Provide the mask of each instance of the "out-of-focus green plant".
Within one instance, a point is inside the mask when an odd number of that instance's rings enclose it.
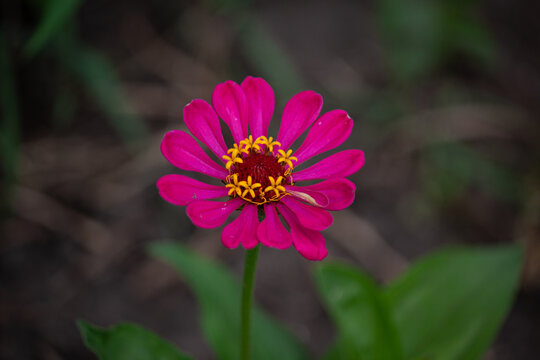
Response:
[[[476,248],[451,248],[439,251],[413,263],[409,270],[385,287],[381,287],[357,267],[338,262],[323,263],[316,268],[315,277],[321,297],[337,327],[337,336],[334,344],[324,358],[330,360],[416,360],[420,359],[447,360],[459,359],[472,360],[481,358],[493,339],[510,307],[517,286],[522,265],[522,250],[517,244],[496,247]],[[174,267],[193,290],[200,305],[202,329],[217,358],[223,360],[237,360],[239,355],[238,338],[240,329],[239,318],[239,285],[226,269],[178,244],[168,243],[156,243],[150,249],[153,255]],[[130,348],[132,341],[136,341],[137,354],[163,354],[163,359],[183,359],[182,355],[154,334],[133,325],[123,325],[104,330],[80,321],[80,328],[87,345],[101,359],[123,359],[123,351],[134,354]],[[299,340],[258,309],[254,313],[253,359],[304,359],[311,358]],[[154,359],[155,355],[141,356],[134,359]]]
[[[278,95],[278,102],[283,102],[304,88],[302,79],[291,60],[289,55],[269,33],[262,22],[257,18],[252,9],[253,0],[205,0],[204,5],[211,11],[225,15],[234,27],[243,55],[256,72],[273,84],[275,90]]]
[[[470,187],[475,186],[482,189],[495,198],[512,203],[518,203],[522,198],[521,176],[511,170],[506,166],[499,164],[463,143],[457,142],[433,146],[425,150],[422,159],[422,176],[425,190],[430,199],[441,205],[447,204],[463,196]]]
[[[175,268],[186,282],[193,290],[200,305],[202,329],[218,359],[236,360],[240,358],[238,343],[240,336],[240,286],[234,277],[223,267],[200,256],[186,248],[177,244],[169,243],[156,243],[150,249],[152,254]],[[300,342],[282,327],[259,309],[255,309],[253,320],[253,339],[252,358],[262,360],[281,359],[307,359],[311,358]]]
[[[318,267],[316,277],[320,292],[338,328],[337,346],[326,359],[399,359],[468,360],[479,359],[488,348],[509,309],[517,286],[522,265],[522,249],[516,245],[489,248],[453,248],[437,252],[414,263],[407,272],[395,280],[385,288],[380,288],[359,269],[339,263],[325,263]]]
[[[51,98],[46,100],[53,103],[53,113],[49,115],[53,120],[53,124],[65,124],[73,117],[78,100],[73,94],[73,88],[82,88],[91,96],[106,115],[106,117],[122,139],[129,143],[141,138],[145,133],[145,125],[130,108],[128,101],[124,97],[119,80],[112,66],[103,54],[83,44],[76,36],[76,13],[83,0],[50,0],[48,1],[28,1],[23,5],[34,9],[39,15],[38,23],[24,44],[14,33],[20,33],[20,28],[13,32],[9,27],[12,23],[6,23],[0,34],[0,70],[2,77],[1,93],[2,111],[2,120],[0,142],[5,188],[15,181],[18,155],[19,131],[22,118],[19,113],[18,102],[21,97],[18,92],[20,79],[17,75],[18,63],[25,63],[25,68],[38,67],[45,61],[54,65],[55,69],[50,71],[63,80],[58,82],[59,89],[39,89],[42,95]],[[32,86],[39,86],[36,81]],[[21,28],[25,24],[18,24]]]
[[[18,101],[16,87],[16,81],[14,77],[13,67],[10,60],[8,50],[1,33],[0,36],[0,76],[2,80],[0,86],[0,99],[2,120],[0,124],[0,157],[2,165],[2,178],[4,182],[1,195],[2,199],[2,205],[9,203],[11,194],[10,187],[16,177],[19,142],[20,122],[18,108]]]
[[[485,28],[474,13],[478,6],[478,1],[452,0],[433,1],[425,0],[376,0],[376,12],[378,24],[386,46],[388,65],[398,80],[407,83],[415,80],[433,71],[450,59],[457,56],[476,63],[482,68],[492,64],[496,54],[494,43]]]
[[[172,360],[189,360],[193,358],[181,353],[175,346],[160,338],[153,333],[137,325],[128,323],[117,325],[110,329],[104,329],[94,326],[83,321],[79,321],[78,326],[85,343],[87,347],[93,351],[100,359],[123,360],[142,360],[149,359]]]
[[[111,64],[100,52],[85,45],[78,39],[76,32],[76,13],[83,0],[49,0],[51,1],[37,2],[33,3],[40,15],[39,23],[24,46],[24,55],[33,61],[40,61],[34,58],[39,55],[55,59],[57,66],[61,69],[60,73],[69,76],[90,95],[101,108],[116,131],[127,142],[141,138],[145,133],[145,125],[130,108],[128,101],[124,97],[119,80]],[[57,109],[61,113],[67,111],[72,108],[71,101],[75,101],[74,97],[65,96],[65,92],[60,91]]]
[[[39,23],[33,33],[24,46],[24,52],[27,57],[32,57],[42,50],[45,45],[56,37],[59,32],[63,30],[68,23],[75,17],[77,11],[83,0],[50,0],[48,1],[34,1],[35,6],[40,9],[41,15]]]
[[[73,36],[64,36],[56,40],[55,44],[56,48],[55,54],[58,60],[79,82],[94,99],[106,115],[110,123],[121,137],[127,142],[139,139],[145,134],[146,130],[143,122],[138,118],[123,94],[120,82],[114,69],[104,55],[97,51],[83,45]]]

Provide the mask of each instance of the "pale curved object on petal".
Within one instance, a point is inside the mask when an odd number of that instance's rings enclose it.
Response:
[[[213,228],[221,226],[230,214],[244,203],[243,199],[237,198],[225,202],[217,201],[196,200],[190,203],[187,207],[187,214],[193,223],[193,224],[202,228]]]
[[[274,204],[266,204],[264,207],[265,219],[258,225],[257,236],[259,240],[263,245],[279,249],[284,249],[289,248],[292,244],[292,238],[280,220]]]
[[[292,97],[286,105],[283,114],[277,141],[281,144],[280,148],[287,150],[292,144],[317,118],[322,108],[323,101],[321,96],[313,91],[308,90],[299,93]]]
[[[212,96],[212,101],[214,108],[219,116],[229,127],[236,143],[239,143],[247,137],[248,121],[249,110],[247,101],[243,89],[236,83],[229,80],[216,86]]]
[[[292,211],[282,204],[278,204],[278,208],[281,214],[288,223],[291,229],[291,236],[296,249],[305,259],[313,261],[319,261],[324,259],[328,254],[326,247],[326,240],[320,232],[306,228],[299,223],[298,218]]]
[[[295,214],[300,224],[310,229],[320,231],[327,229],[333,223],[333,217],[329,212],[323,209],[303,203],[290,196],[287,196],[281,199],[281,202]]]
[[[204,152],[196,141],[192,137],[192,136],[181,130],[174,130],[166,133],[161,144],[161,151],[165,158],[173,165],[183,170],[195,171],[223,180],[225,179],[228,173],[224,168],[218,165]]]
[[[340,145],[350,136],[353,126],[353,121],[344,110],[334,110],[324,114],[316,120],[310,129],[306,138],[296,153],[293,154],[297,159],[295,166],[310,158],[319,154],[335,148]]]
[[[329,179],[313,185],[298,187],[303,191],[308,191],[310,190],[325,195],[329,202],[325,209],[333,211],[342,210],[350,206],[354,202],[356,186],[350,180],[342,178],[338,178],[336,179]]]
[[[326,209],[329,204],[329,200],[327,196],[323,193],[305,187],[301,187],[292,185],[284,185],[285,188],[289,194],[297,199],[307,203],[310,205],[324,208]]]
[[[196,138],[207,146],[218,158],[222,160],[222,156],[227,154],[227,147],[224,140],[219,120],[216,113],[206,101],[199,99],[195,99],[184,107],[184,122],[190,131]]]
[[[237,247],[240,243],[247,249],[253,248],[258,244],[257,229],[259,224],[258,220],[257,207],[251,204],[246,204],[238,217],[224,228],[221,236],[222,242],[224,246],[231,249]]]
[[[267,135],[269,125],[274,111],[275,101],[274,93],[270,85],[266,81],[261,78],[256,78],[248,76],[241,85],[247,100],[249,108],[249,127],[254,139],[257,139],[258,137]]]
[[[210,185],[182,175],[170,174],[162,177],[158,180],[157,185],[160,195],[167,201],[173,204],[183,206],[187,205],[195,200],[203,200],[224,197],[228,196],[228,190],[222,186]]]
[[[295,182],[299,181],[336,178],[344,178],[358,171],[365,163],[364,153],[360,150],[352,149],[354,150],[345,150],[332,155],[307,168],[294,173],[293,174],[293,179]]]

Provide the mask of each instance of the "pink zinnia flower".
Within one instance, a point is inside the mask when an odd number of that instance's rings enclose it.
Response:
[[[332,224],[333,218],[329,211],[342,210],[354,201],[355,185],[345,178],[359,170],[365,164],[362,150],[347,150],[336,153],[306,168],[297,170],[306,160],[341,145],[351,134],[353,121],[344,110],[332,110],[318,117],[322,107],[322,96],[312,91],[304,91],[291,98],[284,108],[280,129],[276,139],[266,136],[274,109],[274,92],[267,82],[260,78],[247,77],[240,86],[231,80],[217,85],[212,96],[213,109],[205,100],[195,99],[184,108],[184,122],[194,137],[206,145],[221,161],[220,166],[206,154],[192,136],[183,131],[173,130],[166,134],[161,145],[161,151],[171,164],[183,170],[196,171],[220,180],[223,185],[210,185],[182,175],[166,175],[156,183],[163,199],[177,205],[187,205],[187,214],[195,225],[204,228],[220,227],[235,210],[242,209],[237,218],[223,228],[222,243],[228,248],[235,248],[241,244],[247,249],[255,247],[259,242],[269,247],[284,249],[293,244],[299,253],[309,260],[322,260],[327,254],[324,237],[320,233]],[[230,127],[235,143],[229,149],[225,144],[218,115]],[[311,126],[307,136],[299,149],[294,152],[288,147]],[[313,185],[297,186],[300,181],[324,180]],[[259,223],[258,212],[264,212],[264,220]],[[207,201],[207,200],[228,197],[227,201]],[[285,220],[290,230],[283,225],[280,216]],[[248,125],[251,133],[248,137]]]

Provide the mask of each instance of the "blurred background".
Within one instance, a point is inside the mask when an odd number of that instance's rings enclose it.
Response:
[[[324,111],[342,107],[355,119],[355,129],[344,147],[364,149],[367,165],[351,178],[357,185],[356,201],[350,209],[335,214],[335,224],[325,233],[331,258],[345,259],[364,268],[383,284],[396,276],[416,257],[445,245],[521,242],[526,247],[526,263],[519,293],[510,314],[486,359],[538,359],[540,334],[540,30],[537,1],[392,0],[274,1],[226,0],[187,1],[23,0],[2,3],[0,43],[1,109],[0,141],[1,191],[0,356],[4,359],[94,359],[84,347],[74,323],[80,317],[105,327],[121,321],[137,321],[200,359],[213,358],[197,323],[197,305],[188,288],[171,269],[146,255],[147,244],[167,238],[184,243],[242,273],[243,250],[227,251],[219,241],[220,230],[196,229],[187,219],[184,208],[168,204],[159,197],[154,183],[162,175],[181,172],[167,163],[158,150],[162,135],[170,129],[183,129],[182,108],[193,98],[209,100],[215,84],[230,79],[240,82],[248,75],[262,76],[273,86],[277,101],[272,130],[276,131],[284,104],[294,93],[311,88],[324,96]],[[265,248],[261,253],[256,294],[257,301],[309,345],[314,354],[322,355],[334,336],[332,325],[319,303],[310,274],[312,265],[292,249],[283,252]]]

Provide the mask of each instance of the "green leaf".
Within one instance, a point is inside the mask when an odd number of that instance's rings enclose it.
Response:
[[[74,16],[76,11],[82,2],[81,0],[49,0],[44,2],[44,7],[40,22],[31,37],[26,44],[24,50],[25,54],[29,57],[31,57],[38,53],[47,43],[52,37],[62,30],[63,26]]]
[[[200,306],[202,327],[204,333],[218,358],[224,360],[237,360],[240,356],[240,287],[235,278],[223,267],[207,259],[201,257],[195,253],[176,243],[155,243],[150,246],[151,253],[175,268],[181,275],[194,292]],[[301,343],[281,326],[255,307],[252,319],[252,359],[262,360],[269,359],[310,359]]]
[[[387,290],[387,296],[393,310],[396,324],[402,339],[405,356],[409,359],[420,358],[442,360],[475,360],[480,358],[492,341],[510,307],[517,285],[522,264],[522,249],[516,245],[488,248],[469,249],[465,248],[456,248],[440,251],[417,262],[402,276],[392,283]]]
[[[100,360],[190,360],[192,358],[179,352],[176,347],[161,338],[155,334],[137,325],[126,323],[117,325],[109,329],[100,328],[81,320],[77,323],[86,346],[95,353]]]
[[[336,263],[324,263],[318,267],[315,276],[319,291],[338,329],[338,341],[326,358],[330,359],[379,360],[397,360],[402,358],[399,339],[396,332],[386,300],[382,292],[369,276],[358,269],[348,265]]]

